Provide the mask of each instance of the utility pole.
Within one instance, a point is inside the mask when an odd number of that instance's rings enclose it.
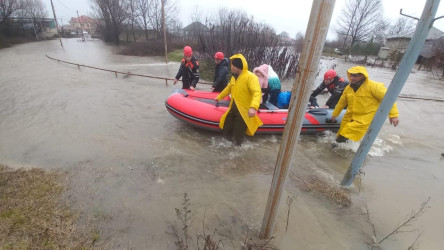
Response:
[[[394,76],[383,99],[378,108],[372,122],[365,135],[347,171],[342,180],[341,185],[348,186],[352,184],[355,177],[359,172],[370,149],[390,111],[396,99],[399,95],[416,61],[428,35],[430,28],[432,27],[440,0],[427,0],[420,18],[413,36]]]
[[[83,32],[81,20],[79,16],[78,10],[77,9],[77,14],[80,26],[80,29],[82,37],[82,41],[86,41],[85,40]]]
[[[315,78],[318,68],[320,59],[328,31],[333,11],[335,4],[335,0],[313,0],[311,12],[305,36],[303,49],[299,63],[295,82],[293,88],[291,99],[291,105],[289,109],[286,123],[275,167],[272,183],[270,188],[268,200],[262,224],[260,235],[261,238],[269,238],[273,232],[278,208],[290,167],[294,149],[299,137],[303,120],[306,110],[306,105],[310,91],[311,84]]]
[[[167,50],[167,46],[166,29],[165,19],[164,4],[165,0],[161,0],[162,4],[161,6],[162,12],[162,18],[163,34],[164,38],[165,54],[165,60],[167,69],[168,71],[168,65]],[[165,81],[166,85],[168,85],[168,82],[166,78]]]
[[[164,4],[165,0],[162,0],[162,18],[163,34],[164,38],[165,52],[165,60],[166,64],[168,63],[167,52],[167,46],[166,29],[165,19]]]
[[[63,45],[60,34],[59,29],[58,23],[55,11],[54,4],[53,6],[53,1],[51,0],[51,4],[53,12],[54,18],[56,25],[57,31],[59,38],[62,49],[63,47]]]
[[[66,37],[66,33],[64,28],[63,30],[63,25],[64,27],[62,18],[60,18],[60,20],[61,22],[64,35],[65,39]]]

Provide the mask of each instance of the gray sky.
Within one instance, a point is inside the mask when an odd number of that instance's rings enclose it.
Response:
[[[197,9],[199,13],[210,13],[215,12],[218,8],[223,7],[231,9],[241,9],[246,11],[249,16],[253,16],[256,21],[268,24],[274,28],[279,33],[283,31],[288,32],[293,39],[298,31],[304,34],[307,26],[312,4],[312,1],[287,0],[257,1],[259,0],[225,0],[221,1],[209,0],[177,0],[181,10],[177,14],[184,26],[188,25],[191,21],[191,16]],[[413,1],[401,0],[382,0],[385,17],[394,21],[400,16],[398,11],[402,8],[404,13],[419,18],[427,0],[417,0]],[[62,18],[65,25],[70,18],[76,16],[76,10],[78,10],[80,15],[91,13],[90,0],[53,0],[58,18]],[[336,18],[340,15],[346,0],[336,0],[336,3],[330,28],[336,26]],[[437,21],[434,26],[444,32],[444,18]],[[444,15],[444,6],[440,4],[436,16],[440,16]],[[334,39],[335,35],[331,28],[327,39]],[[52,14],[49,4],[47,4],[48,10]]]

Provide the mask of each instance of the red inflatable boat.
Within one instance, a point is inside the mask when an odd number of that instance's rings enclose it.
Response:
[[[167,99],[165,103],[167,110],[175,117],[184,122],[202,129],[219,132],[223,131],[219,127],[219,122],[222,115],[227,111],[230,101],[229,96],[220,101],[217,106],[214,99],[219,93],[186,90],[182,89],[176,89]],[[330,123],[326,122],[331,118],[332,109],[322,109],[308,109],[305,115],[302,127],[302,133],[314,133],[329,130],[338,131],[345,109],[339,116],[336,123]],[[264,124],[258,128],[257,133],[265,133],[280,134],[283,132],[287,117],[288,109],[279,109],[272,104],[266,103],[267,109],[258,109],[258,115]]]

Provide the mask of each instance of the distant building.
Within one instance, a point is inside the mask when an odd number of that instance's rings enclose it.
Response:
[[[409,34],[393,36],[386,38],[385,46],[383,47],[387,47],[391,49],[389,50],[397,50],[403,53],[405,52],[410,41],[414,34],[414,32],[410,32]],[[434,40],[444,35],[444,32],[440,31],[440,30],[434,27],[431,27],[431,28],[426,39],[426,43],[428,41]]]
[[[182,35],[185,36],[193,36],[208,32],[210,32],[210,29],[206,26],[200,22],[197,21],[190,24],[182,29]]]
[[[403,55],[405,52],[414,34],[414,31],[403,35],[396,35],[388,37],[386,39],[384,47],[381,47],[379,52],[378,57],[382,59],[386,59],[390,57],[390,55],[397,54]],[[441,31],[435,27],[431,27],[431,28],[426,39],[426,45],[430,42],[443,36],[444,32]],[[423,51],[429,56],[430,49]],[[398,59],[401,58],[397,56]]]
[[[70,21],[69,22],[69,26],[71,30],[78,32],[80,32],[80,30],[85,31],[91,34],[92,35],[96,33],[97,27],[97,20],[94,19],[84,15],[83,15],[78,18],[72,17]]]
[[[289,37],[284,37],[286,38],[280,38],[279,43],[281,45],[286,46],[290,46],[295,44],[295,39],[293,39]]]

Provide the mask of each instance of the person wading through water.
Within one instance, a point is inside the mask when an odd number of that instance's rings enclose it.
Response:
[[[257,110],[259,107],[262,96],[258,78],[257,76],[248,70],[248,65],[246,60],[242,54],[237,54],[230,57],[232,77],[228,85],[215,99],[216,102],[231,94],[231,99],[228,110],[221,117],[219,125],[223,132],[224,137],[230,140],[234,137],[236,145],[241,145],[245,138],[245,134],[253,136],[259,126],[263,124],[259,117],[257,115]]]
[[[336,117],[341,113],[342,109],[347,108],[346,112],[343,117],[336,139],[337,142],[344,142],[348,140],[357,141],[361,140],[370,125],[377,110],[387,90],[385,86],[381,83],[370,80],[365,67],[360,66],[356,66],[349,69],[347,73],[350,83],[345,89],[332,114],[332,122],[335,122]],[[395,102],[390,111],[389,116],[390,124],[392,124],[396,127],[399,123],[397,106]]]

